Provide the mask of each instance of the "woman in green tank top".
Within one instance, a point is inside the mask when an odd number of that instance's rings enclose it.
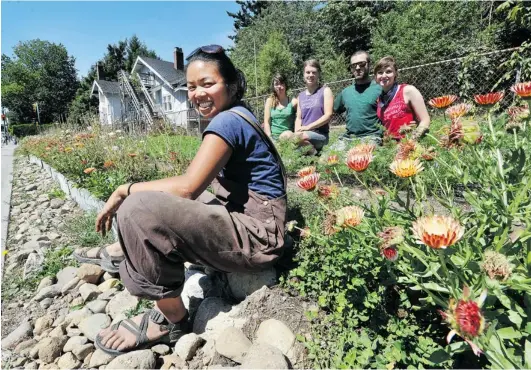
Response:
[[[280,74],[276,74],[273,78],[271,87],[272,93],[270,97],[266,100],[264,112],[264,129],[267,135],[275,140],[286,138],[289,138],[293,132],[297,108],[297,99],[295,98],[290,100],[287,95],[287,85],[285,77]]]

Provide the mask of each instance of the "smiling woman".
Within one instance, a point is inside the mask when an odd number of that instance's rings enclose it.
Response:
[[[245,91],[245,77],[236,68],[220,46],[210,45],[195,50],[187,59],[186,75],[189,99],[201,115],[212,120],[204,131],[202,145],[184,175],[154,181],[121,185],[111,196],[96,221],[97,231],[109,231],[113,215],[117,213],[119,240],[125,259],[120,265],[119,271],[125,286],[131,294],[156,301],[156,308],[134,318],[120,322],[100,332],[95,341],[97,347],[114,356],[161,342],[174,342],[189,330],[188,314],[180,297],[184,282],[184,261],[198,263],[224,272],[249,272],[261,270],[274,264],[283,253],[286,210],[286,178],[283,164],[273,144],[259,126],[255,117],[241,102]],[[204,191],[211,184],[215,194]]]

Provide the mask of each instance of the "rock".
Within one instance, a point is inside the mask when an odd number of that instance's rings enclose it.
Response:
[[[215,348],[218,353],[236,362],[241,363],[244,357],[248,351],[252,344],[250,340],[246,337],[242,331],[236,328],[232,327],[228,327],[220,333],[215,343]]]
[[[88,354],[83,361],[83,368],[88,368],[90,363],[90,361],[94,352],[92,352]]]
[[[56,274],[57,280],[57,285],[58,285],[62,288],[69,282],[76,277],[77,277],[77,274],[78,268],[70,266],[64,268]]]
[[[30,276],[35,274],[41,271],[44,260],[44,256],[43,255],[38,253],[33,252],[29,254],[27,259],[24,265],[23,274],[23,279],[25,280],[29,278]]]
[[[50,240],[48,236],[44,235],[39,235],[34,238],[34,240],[39,241],[48,241]]]
[[[72,352],[73,354],[78,360],[83,361],[88,355],[94,351],[94,347],[91,343],[76,347]]]
[[[40,282],[36,290],[38,292],[42,289],[49,286],[53,285],[54,282],[52,278],[50,277],[44,277]]]
[[[71,300],[70,303],[70,307],[75,307],[83,305],[83,299],[82,297],[78,297],[76,298]],[[70,299],[66,300],[68,301],[72,298],[70,295]],[[65,297],[65,298],[69,296],[69,295]]]
[[[243,360],[241,366],[244,369],[289,369],[288,364],[282,352],[278,348],[265,344],[254,344],[250,347],[249,351]]]
[[[52,232],[48,234],[49,241],[50,240],[56,240],[60,238],[60,235],[54,232]]]
[[[71,352],[76,348],[82,346],[87,343],[88,339],[86,337],[80,336],[75,336],[70,338],[69,338],[63,348],[63,352]]]
[[[37,370],[39,366],[39,364],[37,362],[33,361],[32,362],[26,363],[24,369],[25,370]]]
[[[153,346],[151,349],[153,352],[161,355],[165,355],[169,353],[170,351],[170,347],[164,344],[160,344]]]
[[[216,351],[215,344],[216,343],[214,339],[209,339],[206,343],[201,349],[203,360],[203,365],[208,365],[217,353]]]
[[[38,347],[38,356],[40,360],[46,363],[52,363],[56,358],[60,356],[63,347],[67,340],[67,336],[63,337],[49,337],[45,338],[39,342]]]
[[[92,284],[96,284],[104,272],[101,268],[100,266],[91,264],[82,264],[79,268],[77,272],[77,277],[82,280],[83,280],[88,283]]]
[[[27,350],[31,348],[37,344],[37,341],[33,339],[29,339],[20,343],[15,347],[14,352],[17,354],[23,355],[21,354],[28,351]]]
[[[41,308],[45,309],[49,308],[52,304],[53,303],[53,299],[51,298],[44,298],[40,303]]]
[[[112,288],[113,288],[121,282],[119,280],[115,278],[111,278],[106,280],[98,286],[99,291],[103,293],[104,292]]]
[[[36,184],[32,184],[27,186],[26,186],[24,190],[25,192],[29,192],[32,191],[37,190],[38,186]]]
[[[39,250],[38,246],[37,248],[31,248],[21,249],[12,255],[11,259],[17,262],[17,263],[21,263],[25,261],[31,253],[33,253]]]
[[[156,359],[154,353],[150,350],[140,350],[126,353],[115,358],[104,368],[107,369],[151,369],[155,368],[156,363]]]
[[[13,368],[17,368],[22,366],[27,360],[26,358],[20,357],[10,363],[10,364]]]
[[[191,333],[183,336],[178,340],[175,346],[175,353],[182,359],[187,361],[192,359],[197,351],[206,341],[195,333]]]
[[[105,314],[95,314],[86,318],[79,323],[78,327],[82,332],[89,340],[94,342],[97,334],[103,329],[108,327],[111,323],[110,318]]]
[[[194,316],[201,303],[213,286],[211,278],[205,274],[202,273],[195,270],[190,270],[190,275],[184,284],[183,290],[181,295],[184,305],[187,309],[191,317],[195,317]]]
[[[54,321],[54,317],[50,315],[46,315],[39,318],[35,321],[35,327],[33,331],[33,334],[37,336],[42,334],[45,330],[52,327]]]
[[[161,367],[162,370],[166,370],[172,368],[178,369],[182,369],[186,366],[185,362],[181,358],[174,354],[170,355],[162,356],[163,363]],[[172,365],[176,365],[173,368]]]
[[[81,280],[76,276],[68,282],[66,283],[62,286],[61,291],[62,294],[66,294],[73,290]]]
[[[109,364],[109,362],[115,357],[108,354],[97,348],[90,358],[89,367],[92,368],[96,368],[100,366]]]
[[[68,352],[59,358],[59,362],[58,360],[57,365],[60,369],[75,369],[80,367],[81,363],[72,353]]]
[[[269,319],[261,323],[256,333],[256,338],[255,343],[264,343],[275,347],[282,351],[283,354],[287,356],[293,346],[296,338],[293,332],[281,321],[274,319]]]
[[[108,301],[98,299],[98,300],[93,301],[88,303],[86,306],[88,309],[94,313],[104,313],[105,311],[105,309],[108,303]]]
[[[104,281],[115,278],[117,274],[109,273],[110,272],[105,272],[103,276],[103,279]]]
[[[48,286],[40,290],[33,299],[35,301],[40,301],[46,298],[53,298],[60,294],[61,290],[60,288],[57,284],[53,284],[55,285]]]
[[[115,317],[124,312],[131,309],[135,309],[139,301],[138,297],[132,296],[126,289],[112,298],[109,302],[106,308],[106,313],[114,319]]]
[[[51,331],[48,335],[48,336],[53,337],[63,337],[65,334],[65,330],[63,325],[59,325]]]
[[[80,329],[71,327],[67,327],[66,332],[67,330],[67,336],[71,337],[78,336],[82,335],[82,333]]]
[[[51,200],[50,203],[49,207],[53,209],[57,209],[63,206],[64,202],[62,199],[55,198]]]
[[[277,283],[277,277],[275,268],[270,268],[270,269],[255,273],[228,273],[227,276],[228,284],[233,296],[237,299],[242,300],[257,290],[259,290],[264,285],[269,287]]]
[[[39,344],[39,342],[37,345],[30,349],[29,353],[29,357],[33,359],[34,359],[38,358]]]
[[[100,293],[100,292],[97,286],[93,284],[87,283],[85,283],[79,287],[79,294],[80,292],[82,299],[83,297],[83,303],[90,301],[96,298]]]
[[[70,312],[65,318],[65,322],[70,325],[74,326],[78,326],[79,323],[86,318],[93,315],[91,311],[88,308],[84,307],[82,309]]]
[[[248,320],[246,317],[236,317],[235,312],[231,312],[232,306],[218,297],[213,297],[203,300],[194,318],[193,333],[200,334],[203,338],[207,339],[211,338],[215,340],[218,334],[226,328],[229,327],[234,327],[242,329]]]
[[[112,288],[102,293],[98,298],[98,299],[103,300],[110,300],[111,298],[117,294],[118,290],[116,288]]]

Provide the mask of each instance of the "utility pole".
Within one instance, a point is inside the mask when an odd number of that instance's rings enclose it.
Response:
[[[255,98],[257,95],[257,67],[256,50],[256,44],[255,39],[253,36],[254,50],[254,60],[255,78]]]

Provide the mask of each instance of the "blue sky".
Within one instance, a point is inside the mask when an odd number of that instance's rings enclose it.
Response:
[[[226,47],[232,45],[232,41],[226,36],[233,34],[233,19],[227,15],[226,11],[237,12],[239,5],[231,1],[128,2],[74,2],[11,2],[1,1],[1,52],[12,56],[12,48],[19,42],[38,38],[42,40],[63,44],[71,55],[76,58],[76,67],[80,76],[86,75],[90,67],[105,54],[107,44],[117,42],[135,34],[163,59],[173,61],[173,48],[177,46],[182,48],[185,56],[199,46],[209,44],[219,44]]]

